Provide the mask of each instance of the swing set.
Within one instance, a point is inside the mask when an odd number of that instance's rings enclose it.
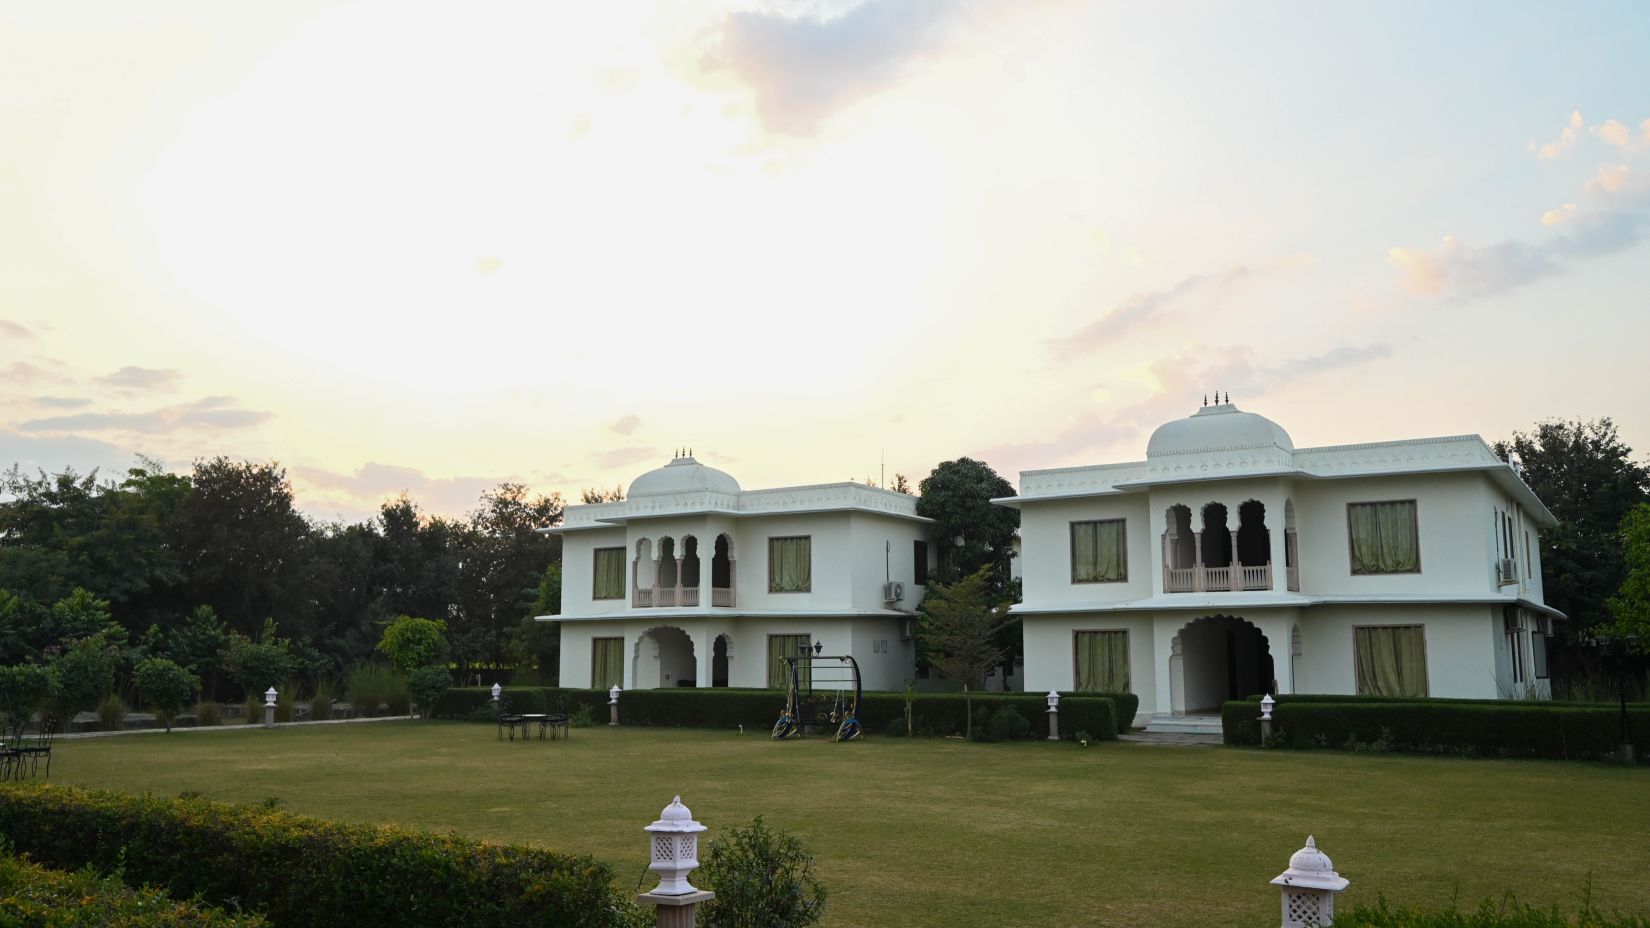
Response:
[[[853,741],[863,736],[858,714],[862,691],[860,672],[856,659],[849,655],[831,656],[804,652],[798,656],[784,658],[788,685],[786,703],[773,729],[772,740],[781,740],[792,735],[805,735],[809,729],[817,731],[834,730],[832,741]]]

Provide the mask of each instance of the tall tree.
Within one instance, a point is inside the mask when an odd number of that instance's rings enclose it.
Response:
[[[625,497],[622,483],[611,489],[597,488],[586,488],[581,491],[581,502],[585,504],[595,504],[622,501]]]
[[[980,689],[989,670],[1003,661],[1007,653],[997,639],[1008,621],[1006,604],[993,602],[991,567],[983,567],[953,584],[930,586],[919,608],[918,644],[928,663],[944,677],[959,681],[972,690]],[[971,739],[971,698],[968,702],[968,732]]]
[[[523,485],[507,482],[484,494],[457,541],[459,562],[457,611],[449,610],[450,642],[461,673],[470,661],[482,658],[498,661],[503,655],[506,632],[532,613],[545,567],[561,558],[561,537],[542,534],[539,529],[559,524],[564,506],[560,495],[530,497]]]
[[[1632,449],[1621,442],[1611,419],[1603,418],[1591,422],[1554,420],[1539,423],[1531,433],[1515,432],[1511,440],[1496,443],[1495,450],[1504,460],[1515,454],[1520,461],[1523,478],[1562,524],[1543,535],[1542,565],[1545,602],[1569,615],[1568,634],[1573,638],[1586,636],[1595,625],[1608,619],[1604,600],[1621,585],[1627,570],[1618,529],[1629,511],[1650,498],[1650,469],[1632,460]]]
[[[1610,635],[1625,642],[1630,640],[1639,653],[1650,653],[1650,504],[1639,504],[1621,521],[1620,532],[1626,568],[1624,580],[1608,602],[1612,622],[1605,630]]]
[[[187,576],[190,601],[212,605],[234,630],[249,636],[258,632],[264,619],[275,615],[299,631],[308,631],[302,579],[310,527],[294,506],[292,491],[284,469],[275,463],[236,462],[222,457],[196,462],[192,480],[193,490],[179,511],[178,547]]]
[[[1020,511],[993,504],[991,499],[1017,495],[1012,485],[984,463],[965,457],[941,463],[919,485],[918,514],[934,520],[933,533],[939,556],[939,580],[948,584],[991,566],[989,589],[996,602],[1008,598],[1014,535],[1020,524]]]

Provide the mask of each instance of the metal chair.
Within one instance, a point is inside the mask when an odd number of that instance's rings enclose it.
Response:
[[[38,774],[40,759],[44,757],[46,764],[46,776],[50,777],[50,770],[53,738],[57,727],[55,718],[49,714],[43,714],[40,719],[38,733],[33,741],[20,743],[21,756],[19,762],[29,762],[31,776]]]
[[[508,732],[509,740],[513,741],[517,727],[522,725],[524,720],[522,714],[510,712],[509,699],[501,697],[498,702],[498,740],[503,740]],[[523,729],[524,740],[526,733]]]
[[[548,713],[541,724],[548,729],[552,740],[557,737],[557,730],[560,729],[561,737],[570,738],[570,715],[566,712],[565,697],[559,695],[556,700],[556,708],[554,712]]]

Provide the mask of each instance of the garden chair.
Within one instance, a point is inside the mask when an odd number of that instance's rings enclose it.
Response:
[[[21,755],[19,759],[20,764],[25,761],[29,763],[31,776],[38,774],[41,757],[46,761],[46,777],[50,776],[52,745],[56,727],[56,720],[51,714],[44,714],[40,717],[38,734],[31,742],[19,742]]]
[[[22,779],[24,766],[24,732],[29,720],[27,716],[19,717],[7,717],[3,732],[3,741],[0,741],[0,779]]]
[[[560,730],[562,737],[570,737],[570,715],[566,712],[565,697],[559,695],[556,700],[556,706],[555,711],[547,714],[541,723],[541,738],[543,729],[548,728],[552,741],[556,738],[558,728]]]
[[[513,741],[517,727],[523,726],[524,720],[521,714],[511,712],[509,700],[501,697],[498,703],[498,739],[503,741],[507,732],[509,736],[509,740]],[[523,736],[525,741],[526,733],[525,728],[522,729]]]

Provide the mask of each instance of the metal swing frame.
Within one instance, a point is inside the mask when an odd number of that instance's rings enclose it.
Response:
[[[858,716],[862,693],[862,682],[858,662],[850,655],[807,655],[784,658],[788,683],[786,703],[773,729],[772,740],[781,740],[793,735],[803,736],[808,729],[834,728],[833,741],[847,741],[861,739],[863,732]],[[822,716],[818,709],[827,702],[815,697],[813,667],[833,661],[848,667],[852,674],[852,697],[846,698],[846,690],[838,689],[830,712]],[[806,691],[802,686],[799,668],[805,661],[808,668]]]

